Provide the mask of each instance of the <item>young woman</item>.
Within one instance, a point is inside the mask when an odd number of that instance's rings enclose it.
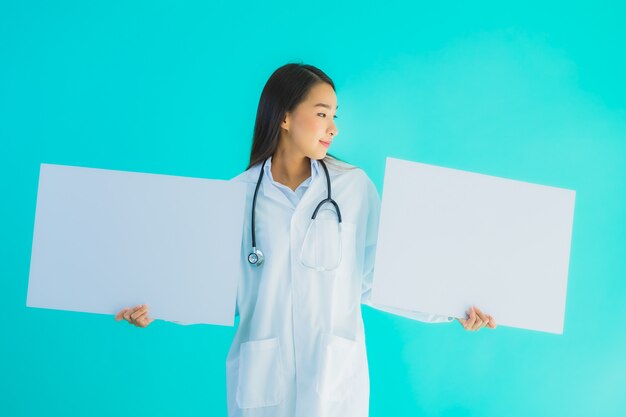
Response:
[[[278,68],[270,77],[263,90],[258,107],[249,168],[232,180],[247,183],[246,223],[242,243],[243,274],[239,277],[236,314],[241,319],[227,359],[227,387],[229,416],[352,416],[368,416],[369,382],[361,304],[371,304],[370,296],[380,203],[377,190],[364,171],[337,160],[326,153],[339,132],[334,120],[338,106],[333,81],[317,67],[292,63]],[[115,318],[145,328],[152,322],[146,305],[121,310]],[[457,319],[466,330],[475,331],[485,326],[495,328],[495,319],[472,307],[467,318]],[[447,322],[454,318],[375,306],[390,312],[426,322]]]

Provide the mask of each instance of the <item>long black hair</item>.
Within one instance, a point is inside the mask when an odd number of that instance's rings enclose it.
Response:
[[[298,63],[289,63],[276,69],[266,83],[262,91],[258,106],[254,129],[253,138],[248,169],[256,164],[265,160],[276,151],[279,141],[280,126],[287,112],[293,111],[306,97],[312,87],[319,83],[328,83],[335,91],[335,86],[332,80],[321,70],[315,66]],[[335,156],[327,154],[323,161],[338,160]]]

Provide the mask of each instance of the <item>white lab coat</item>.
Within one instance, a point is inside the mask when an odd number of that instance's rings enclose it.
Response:
[[[339,205],[342,215],[342,253],[340,266],[334,271],[316,271],[300,264],[300,253],[305,234],[315,207],[327,194],[325,175],[321,167],[295,209],[279,189],[264,178],[257,197],[255,222],[257,246],[265,254],[265,263],[259,268],[248,264],[247,255],[251,250],[251,211],[253,195],[261,164],[257,164],[233,179],[248,184],[242,247],[242,272],[238,282],[237,305],[239,325],[227,358],[227,396],[229,416],[316,417],[342,416],[359,417],[368,415],[369,381],[361,303],[371,304],[370,295],[380,203],[375,186],[361,169],[328,165],[332,183],[332,197]],[[381,309],[422,321],[437,322],[453,320],[447,317],[374,306]],[[330,205],[317,216],[334,215]]]

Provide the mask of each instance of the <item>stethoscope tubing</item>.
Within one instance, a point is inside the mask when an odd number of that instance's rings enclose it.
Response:
[[[248,256],[249,263],[253,265],[260,266],[263,262],[263,256],[256,246],[255,221],[255,210],[258,193],[264,174],[264,168],[268,159],[265,159],[261,168],[255,189],[252,205],[251,221],[252,247],[252,251]],[[329,172],[323,160],[317,160],[323,167],[325,174],[327,186],[327,198],[319,202],[312,215],[311,220],[315,219],[319,210],[323,205],[328,203],[332,204],[335,208],[339,224],[342,222],[342,218],[339,206],[336,201],[332,199],[332,192]]]

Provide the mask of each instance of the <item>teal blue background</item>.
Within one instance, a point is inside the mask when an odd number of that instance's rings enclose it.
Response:
[[[385,158],[389,156],[577,190],[564,334],[558,335],[504,327],[467,333],[458,323],[426,325],[364,307],[371,380],[371,416],[626,416],[626,279],[626,2],[448,2],[438,5],[408,1],[362,2],[166,2],[162,1],[44,2],[2,0],[0,4],[0,321],[0,416],[103,416],[116,415],[185,416],[226,415],[225,358],[235,329],[215,326],[182,326],[158,321],[145,330],[116,322],[109,316],[25,308],[39,168],[41,162],[210,178],[228,179],[245,169],[258,99],[265,82],[274,69],[292,60],[320,66],[337,84],[339,137],[330,151],[365,169],[381,191]]]

